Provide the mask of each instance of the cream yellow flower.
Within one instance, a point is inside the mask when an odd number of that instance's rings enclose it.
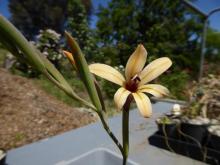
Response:
[[[169,94],[169,90],[165,87],[161,85],[155,84],[146,84],[148,83],[160,75],[168,69],[172,64],[171,60],[167,57],[160,58],[153,61],[148,65],[144,68],[146,62],[147,56],[147,52],[143,45],[140,44],[134,52],[130,57],[126,65],[125,70],[125,77],[118,71],[112,67],[105,64],[96,63],[89,66],[90,72],[105,79],[121,86],[117,91],[114,96],[114,100],[118,109],[122,109],[129,95],[132,94],[133,97],[141,114],[145,117],[150,117],[152,113],[152,109],[150,99],[143,93],[148,93],[156,97],[161,97]]]

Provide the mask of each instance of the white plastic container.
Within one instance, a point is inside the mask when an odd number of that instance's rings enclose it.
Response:
[[[95,149],[90,151],[83,154],[79,156],[74,158],[74,159],[57,163],[56,165],[122,165],[123,161],[122,156],[119,155],[113,152],[108,149],[104,148],[97,148]],[[128,160],[127,163],[127,165],[140,165],[130,160]]]

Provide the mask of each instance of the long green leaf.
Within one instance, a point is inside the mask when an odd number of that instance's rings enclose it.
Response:
[[[21,33],[6,19],[2,16],[0,14],[0,32],[2,36],[4,34],[6,38],[4,39],[8,40],[12,40],[10,41],[16,44],[15,45],[27,56],[27,58],[39,71],[44,72],[45,70],[44,64],[43,63],[40,59],[38,55],[37,56],[35,52],[33,52],[33,48]]]
[[[100,101],[99,98],[95,85],[93,81],[93,78],[89,70],[88,65],[82,52],[79,46],[73,37],[67,32],[65,32],[66,37],[72,53],[74,57],[74,59],[80,75],[84,83],[90,97],[90,98],[94,105],[97,109],[98,110],[102,110],[102,106]]]

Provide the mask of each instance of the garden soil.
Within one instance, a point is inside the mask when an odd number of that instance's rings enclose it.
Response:
[[[52,96],[43,91],[40,87],[36,85],[29,79],[15,75],[10,74],[9,72],[5,70],[0,68],[0,148],[7,150],[21,146],[46,138],[80,127],[96,121],[97,117],[93,114],[87,111],[83,111],[78,108],[73,108],[69,106],[58,100]]]

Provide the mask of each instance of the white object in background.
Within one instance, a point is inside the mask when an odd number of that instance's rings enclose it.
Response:
[[[180,116],[182,114],[180,105],[178,104],[174,104],[172,110],[171,111],[172,115],[176,116]]]

